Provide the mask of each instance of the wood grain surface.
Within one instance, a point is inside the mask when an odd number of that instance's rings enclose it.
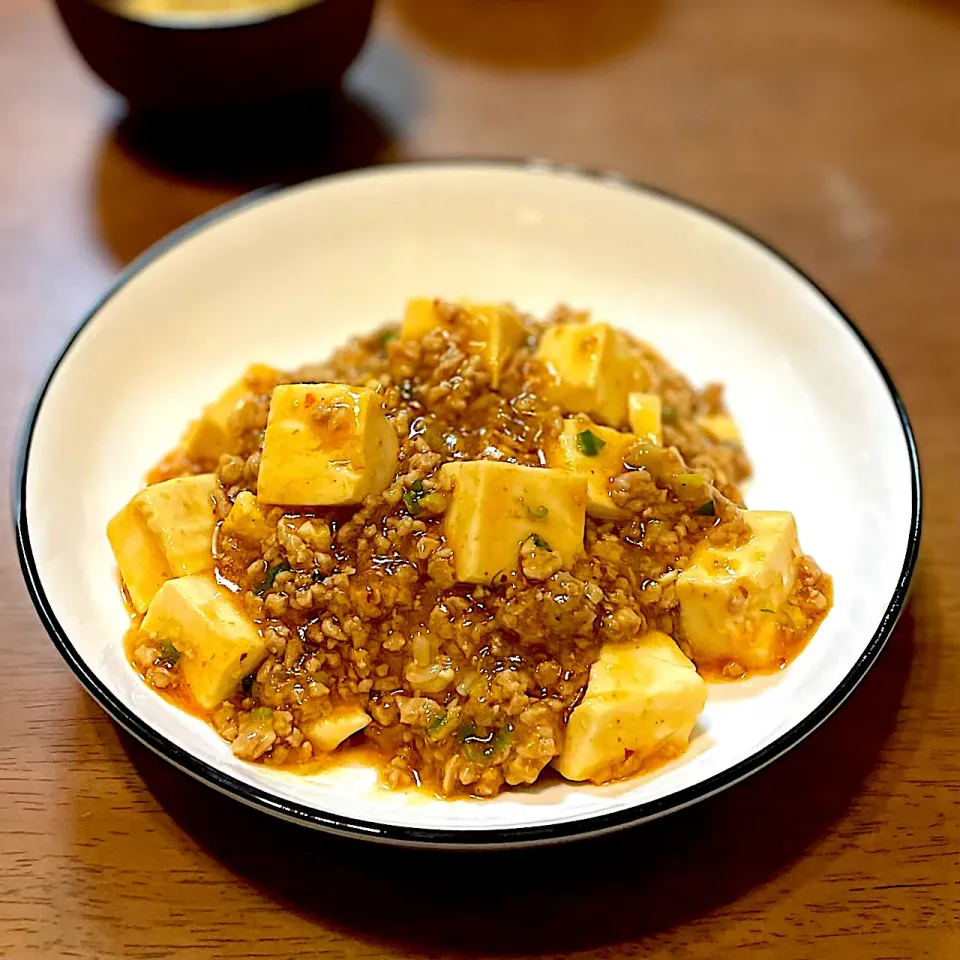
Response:
[[[690,960],[731,956],[879,960],[960,957],[960,376],[960,3],[931,0],[398,0],[381,8],[374,39],[338,100],[210,129],[135,118],[84,69],[46,1],[1,0],[0,9],[0,425],[5,449],[13,450],[24,407],[68,333],[124,265],[168,230],[253,186],[394,158],[446,155],[532,155],[614,169],[708,205],[744,223],[786,251],[838,298],[874,343],[902,392],[919,438],[926,499],[924,541],[911,604],[881,660],[846,706],[806,743],[750,781],[680,815],[611,838],[536,852],[474,856],[401,852],[339,841],[273,822],[190,781],[123,735],[83,692],[46,637],[25,593],[9,531],[0,554],[0,955],[6,958],[91,958],[666,957]]]

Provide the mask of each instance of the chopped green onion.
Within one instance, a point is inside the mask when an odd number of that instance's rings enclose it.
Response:
[[[476,763],[483,763],[486,757],[486,751],[482,742],[475,741],[471,741],[464,744],[463,752],[469,761]]]
[[[512,740],[512,733],[508,726],[504,726],[497,731],[491,743],[492,751],[494,754],[499,753],[506,749],[510,744]]]
[[[460,725],[457,732],[457,738],[460,743],[464,743],[468,740],[475,737],[477,732],[475,725],[471,722],[468,721]]]
[[[405,491],[402,498],[409,513],[413,516],[417,516],[420,511],[420,501],[426,496],[421,479],[417,479],[411,485],[409,490]]]
[[[251,712],[251,717],[257,720],[263,721],[272,720],[273,718],[273,709],[266,707],[260,706],[254,708]]]
[[[676,425],[678,422],[678,414],[672,407],[663,407],[661,414],[661,418],[662,422],[671,425]]]
[[[502,727],[495,732],[482,737],[477,736],[472,724],[468,724],[473,733],[461,740],[464,755],[473,763],[482,763],[490,761],[507,749],[512,739],[512,734],[509,727]]]
[[[399,334],[397,330],[388,330],[380,335],[380,346],[381,350],[386,350],[388,344],[393,340],[397,338]]]
[[[532,535],[533,542],[535,547],[549,551],[551,549],[549,543],[545,539],[541,537],[537,534]]]
[[[427,728],[428,735],[433,736],[437,736],[445,725],[447,724],[449,719],[447,714],[443,713],[433,719],[429,724]]]
[[[601,449],[606,446],[606,442],[596,435],[591,430],[587,429],[578,433],[576,440],[578,448],[583,455],[592,457],[597,456]]]
[[[278,575],[290,569],[289,565],[285,562],[280,562],[268,570],[264,579],[255,591],[257,596],[263,596],[273,585]]]
[[[160,659],[171,666],[175,665],[179,661],[181,654],[173,645],[169,640],[163,640],[161,644]]]
[[[696,513],[702,516],[716,516],[716,508],[713,498],[698,506]]]
[[[527,506],[526,509],[529,516],[535,520],[541,520],[547,517],[549,511],[546,505],[541,505],[534,510]]]

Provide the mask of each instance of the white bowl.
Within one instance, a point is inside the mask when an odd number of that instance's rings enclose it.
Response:
[[[239,800],[290,820],[347,835],[421,845],[505,847],[594,834],[657,817],[696,802],[755,772],[807,736],[849,696],[885,645],[904,603],[919,544],[921,479],[907,416],[884,369],[854,326],[808,278],[764,244],[728,223],[677,199],[609,177],[530,164],[471,162],[380,167],[248,198],[178,232],[138,260],[81,326],[58,360],[28,421],[14,497],[22,564],[36,606],[56,646],[91,694],[120,725],[182,770]],[[349,336],[397,317],[406,298],[416,294],[512,300],[528,311],[544,311],[558,301],[580,305],[650,341],[695,381],[723,380],[757,472],[748,494],[751,506],[794,511],[804,546],[835,579],[835,607],[808,647],[780,676],[712,687],[688,754],[653,774],[605,787],[555,783],[490,799],[445,801],[379,788],[372,770],[353,766],[306,778],[240,762],[208,726],[165,702],[139,680],[123,655],[122,638],[128,623],[104,529],[109,516],[137,489],[147,468],[174,444],[184,424],[251,360],[291,366],[322,357]]]

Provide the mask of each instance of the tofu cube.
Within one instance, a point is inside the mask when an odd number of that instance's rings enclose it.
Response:
[[[714,440],[721,443],[741,444],[742,440],[738,426],[732,418],[726,415],[713,415],[699,418],[697,422],[706,433]]]
[[[199,419],[189,426],[180,443],[180,448],[184,456],[191,460],[204,463],[217,461],[222,454],[229,452],[230,442],[229,420],[231,416],[242,401],[250,397],[270,393],[276,382],[277,370],[262,364],[254,364],[213,403],[207,406]]]
[[[420,340],[434,329],[442,325],[442,319],[437,307],[437,301],[432,298],[413,298],[407,303],[400,332],[401,338]]]
[[[489,583],[497,573],[518,570],[521,543],[535,535],[560,555],[563,565],[568,568],[582,549],[586,499],[586,480],[565,470],[531,467],[495,461],[450,462],[441,468],[441,477],[453,490],[444,523],[444,534],[453,550],[457,577],[461,582]]]
[[[248,491],[241,491],[236,497],[232,507],[221,527],[221,534],[252,543],[259,543],[271,535],[276,529],[268,523],[255,496]]]
[[[585,695],[570,716],[562,751],[554,763],[559,772],[569,780],[603,782],[637,771],[650,759],[667,759],[686,750],[693,727],[706,702],[706,686],[693,665],[670,637],[663,633],[651,632],[630,641],[605,644],[596,663],[592,666]]]
[[[324,717],[305,722],[301,726],[302,731],[317,750],[330,753],[349,737],[363,729],[371,722],[371,718],[357,704],[344,704],[334,709],[332,713]]]
[[[648,440],[651,444],[662,445],[662,401],[660,395],[645,393],[629,393],[628,398],[628,418],[631,431],[639,437]]]
[[[597,323],[576,323],[548,328],[541,340],[536,356],[546,365],[549,380],[545,390],[546,397],[567,412],[587,414],[601,422],[619,428],[627,418],[627,398],[639,375],[636,359],[621,338],[609,325]]]
[[[206,710],[212,710],[234,694],[245,676],[257,670],[266,656],[266,644],[258,629],[240,611],[231,592],[217,583],[209,573],[168,580],[158,591],[140,628],[151,638],[167,641],[181,653],[180,666],[184,678],[198,703]]]
[[[372,390],[333,383],[279,385],[273,392],[263,446],[257,493],[258,500],[264,503],[293,506],[358,504],[369,495],[379,493],[394,480],[398,461],[398,443],[396,434],[384,415],[379,396]]]
[[[462,303],[462,313],[457,314],[457,318],[466,324],[470,348],[481,355],[491,377],[491,385],[494,390],[499,386],[502,370],[527,335],[522,320],[515,310],[507,304]],[[445,318],[437,308],[437,301],[418,297],[408,303],[400,335],[407,339],[420,339],[432,330],[445,325]]]
[[[775,669],[779,664],[777,646],[780,619],[777,613],[791,592],[796,580],[800,550],[794,517],[789,512],[745,511],[743,515],[751,531],[748,541],[740,547],[722,548],[704,543],[697,547],[688,566],[677,579],[676,588],[684,634],[694,660],[702,667],[718,667],[733,661],[746,669]]]
[[[471,318],[477,339],[483,344],[481,353],[491,376],[491,387],[496,390],[499,385],[503,369],[522,343],[526,340],[527,334],[521,318],[511,306],[504,304],[467,304],[466,309]]]
[[[173,578],[202,572],[213,568],[212,540],[217,520],[214,508],[213,493],[216,481],[213,473],[171,479],[143,489],[107,523],[107,534],[125,586],[136,611],[144,614],[162,584]]]
[[[611,482],[624,471],[624,455],[638,441],[635,435],[596,425],[583,416],[564,420],[562,430],[556,440],[546,446],[545,454],[550,467],[568,470],[585,478],[587,494],[586,511],[591,517],[602,519],[623,519],[629,515],[615,505],[610,495]]]

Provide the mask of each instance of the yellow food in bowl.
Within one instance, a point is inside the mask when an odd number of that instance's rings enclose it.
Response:
[[[176,703],[205,717],[241,760],[305,770],[364,750],[390,788],[424,785],[442,796],[488,796],[535,782],[550,767],[569,780],[603,782],[648,771],[685,751],[706,700],[707,682],[778,671],[800,651],[830,609],[831,581],[802,550],[791,513],[746,510],[739,486],[751,473],[740,437],[716,384],[699,391],[645,342],[562,307],[540,321],[504,304],[453,303],[412,300],[403,322],[346,345],[326,361],[285,373],[257,363],[202,410],[179,444],[110,523],[109,534],[135,615],[128,652],[143,680]]]
[[[213,20],[243,16],[276,16],[309,5],[313,0],[108,0],[104,5],[129,18],[156,21],[173,18],[178,21],[201,20]]]

